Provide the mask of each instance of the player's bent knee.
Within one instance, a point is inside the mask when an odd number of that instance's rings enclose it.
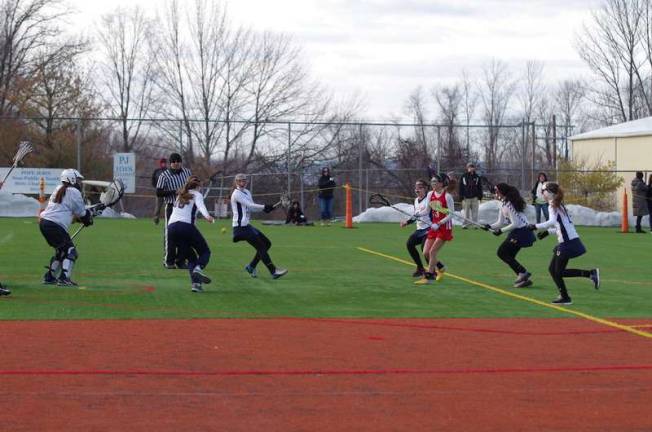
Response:
[[[76,260],[78,257],[77,251],[75,247],[71,247],[67,250],[66,254],[66,256],[65,258],[71,261],[76,261]]]

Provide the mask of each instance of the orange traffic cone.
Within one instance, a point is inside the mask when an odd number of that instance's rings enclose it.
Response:
[[[626,189],[624,190],[623,199],[622,213],[621,228],[621,232],[626,234],[629,230],[628,217],[628,199]]]

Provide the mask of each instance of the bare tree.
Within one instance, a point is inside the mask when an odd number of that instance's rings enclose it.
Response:
[[[462,92],[462,111],[464,123],[466,127],[465,130],[465,136],[466,156],[469,160],[471,157],[470,126],[476,109],[478,98],[478,94],[475,88],[475,85],[468,75],[466,71],[462,71],[462,79],[460,84]]]
[[[642,53],[641,34],[646,27],[646,13],[648,0],[605,0],[601,8],[593,13],[591,26],[585,25],[582,33],[577,40],[577,48],[580,55],[601,81],[602,87],[597,87],[593,93],[593,100],[598,106],[603,105],[607,110],[604,120],[627,121],[651,114],[648,75],[642,69],[642,65],[646,63]],[[645,102],[642,110],[641,100]],[[637,95],[637,89],[642,92]]]
[[[444,164],[447,169],[451,169],[463,163],[464,156],[458,133],[460,108],[463,102],[463,92],[459,84],[451,86],[441,87],[433,90],[433,97],[436,103],[439,112],[437,123],[443,125],[443,130],[440,138],[443,143],[442,148],[444,152],[442,156]]]
[[[516,86],[509,73],[506,63],[499,60],[494,59],[483,68],[483,78],[480,91],[483,111],[482,116],[487,128],[487,136],[484,145],[484,155],[486,164],[488,169],[492,169],[500,159],[501,154],[498,145],[499,138],[502,126]]]
[[[99,81],[106,91],[101,93],[107,95],[107,102],[112,115],[120,119],[122,144],[120,149],[125,152],[133,151],[137,146],[139,136],[143,123],[142,119],[149,115],[154,98],[154,74],[152,53],[148,46],[150,22],[139,7],[129,9],[118,8],[114,12],[104,15],[101,20],[101,26],[97,33],[104,60],[101,64],[102,75]]]
[[[578,79],[563,80],[557,87],[554,96],[554,103],[556,112],[560,114],[560,124],[565,130],[564,136],[567,137],[571,132],[571,126],[577,126],[581,132],[583,123],[582,110],[586,92],[584,83]],[[568,160],[569,152],[567,141],[564,139],[564,159]]]

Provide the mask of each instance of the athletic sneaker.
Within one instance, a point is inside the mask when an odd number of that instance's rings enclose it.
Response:
[[[531,280],[530,279],[526,279],[514,284],[514,287],[517,288],[523,288],[531,286],[533,284]]]
[[[424,274],[422,278],[414,282],[415,285],[423,285],[430,284],[432,283],[434,279],[434,275],[427,272],[424,272]]]
[[[65,277],[62,277],[57,280],[57,285],[60,286],[78,286],[78,284],[73,281],[69,278]]]
[[[435,280],[437,281],[441,281],[444,277],[447,268],[444,265],[442,268],[438,268],[436,272],[436,276]]]
[[[599,268],[598,268],[591,270],[590,277],[594,284],[594,288],[597,290],[599,289],[600,283],[600,279]]]
[[[211,283],[211,279],[205,274],[201,268],[197,267],[193,270],[192,274],[193,280],[197,280],[197,281],[202,283],[207,284]]]
[[[53,285],[57,284],[57,278],[50,272],[52,271],[47,271],[44,275],[42,281],[43,284],[48,285]]]
[[[277,279],[283,276],[288,273],[288,270],[286,269],[279,269],[277,268],[275,272],[272,275],[273,279]]]
[[[5,295],[10,295],[11,293],[11,291],[7,288],[1,284],[0,285],[0,296]]]
[[[519,273],[518,276],[514,282],[514,287],[518,287],[517,285],[527,280],[531,277],[531,273],[530,273],[526,271],[525,273]]]
[[[572,301],[570,297],[564,298],[560,296],[561,297],[559,297],[551,302],[552,304],[561,305],[572,305]]]
[[[200,293],[204,292],[203,288],[201,283],[192,283],[192,286],[191,291],[196,293]]]
[[[169,269],[177,269],[177,268],[176,264],[172,263],[173,264],[167,263],[163,263],[164,268]]]
[[[253,278],[257,278],[257,269],[249,265],[246,266],[245,267],[245,271]]]
[[[418,268],[412,275],[412,277],[420,277],[424,275],[425,269],[421,268]]]

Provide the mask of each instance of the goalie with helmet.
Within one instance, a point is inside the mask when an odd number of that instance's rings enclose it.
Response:
[[[452,231],[453,227],[452,214],[454,211],[454,200],[452,196],[449,192],[455,187],[446,174],[441,173],[439,174],[434,174],[431,180],[432,191],[429,205],[431,209],[430,217],[431,221],[430,229],[427,234],[423,252],[425,257],[428,261],[428,268],[421,279],[417,280],[414,284],[421,285],[430,284],[435,279],[438,281],[442,279],[446,268],[444,264],[438,260],[438,254],[444,245],[453,239]]]
[[[77,284],[71,280],[73,266],[78,257],[77,251],[69,234],[68,229],[74,218],[79,219],[84,226],[90,226],[93,222],[92,212],[86,208],[81,192],[81,184],[83,177],[76,169],[64,169],[60,176],[61,183],[51,195],[46,208],[41,214],[39,225],[40,230],[49,245],[55,249],[55,253],[51,260],[43,279],[43,284],[55,284],[61,286],[76,286]]]

